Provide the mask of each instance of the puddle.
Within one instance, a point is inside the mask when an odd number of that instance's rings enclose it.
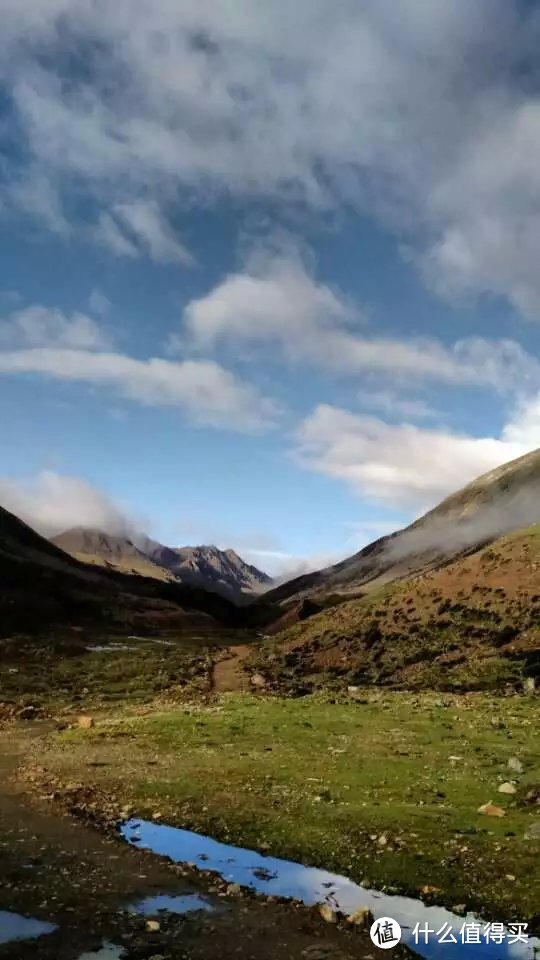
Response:
[[[183,915],[191,912],[202,911],[211,912],[223,906],[214,904],[211,900],[198,894],[191,893],[177,896],[159,895],[147,898],[130,906],[129,911],[151,917],[162,911]]]
[[[13,941],[37,938],[45,934],[51,933],[56,929],[56,925],[20,915],[12,912],[0,911],[0,944],[8,943]]]
[[[470,913],[464,918],[441,907],[425,905],[422,901],[402,896],[387,895],[359,886],[345,877],[289,861],[262,855],[254,851],[227,845],[193,832],[132,818],[121,826],[121,833],[127,841],[179,862],[193,862],[201,869],[216,871],[225,879],[265,894],[299,899],[308,906],[325,901],[348,915],[361,907],[368,907],[376,918],[391,917],[402,926],[403,942],[428,960],[457,960],[457,955],[468,960],[531,960],[540,948],[540,941],[530,939],[528,943],[509,944],[507,938],[501,944],[486,942],[461,944],[460,932],[464,922],[477,919]],[[413,930],[416,923],[427,924],[434,932],[428,939],[428,943],[414,941]],[[441,944],[434,935],[445,924],[450,925],[458,943]]]
[[[112,643],[107,645],[90,645],[86,646],[86,650],[92,652],[107,652],[132,651],[139,649],[132,645]]]
[[[155,638],[148,638],[132,635],[128,636],[128,640],[135,640],[147,643],[152,643],[158,645],[172,647],[176,645],[173,641],[168,641],[163,639]]]
[[[86,952],[79,956],[78,960],[122,960],[125,953],[124,948],[120,947],[106,941],[99,950],[95,951]]]

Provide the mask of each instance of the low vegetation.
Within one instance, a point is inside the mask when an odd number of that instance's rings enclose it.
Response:
[[[145,715],[106,711],[89,730],[74,728],[55,733],[41,746],[31,775],[53,784],[57,797],[67,783],[66,803],[78,811],[112,804],[117,812],[128,804],[137,814],[192,828],[241,845],[270,849],[270,853],[342,872],[365,885],[423,896],[448,905],[475,908],[488,919],[533,919],[538,907],[538,890],[531,881],[536,874],[540,841],[540,765],[537,746],[540,704],[536,698],[394,693],[370,691],[344,703],[319,698],[285,699],[230,695],[205,705],[200,700]],[[500,817],[483,815],[477,809],[490,801],[504,813]]]
[[[500,540],[441,569],[409,581],[393,583],[363,598],[339,603],[287,629],[258,650],[249,667],[262,673],[271,685],[282,692],[305,693],[321,687],[339,689],[351,685],[372,683],[385,686],[466,691],[484,689],[521,688],[526,679],[540,678],[540,527],[536,526]]]

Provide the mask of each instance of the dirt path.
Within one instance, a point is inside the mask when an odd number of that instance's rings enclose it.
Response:
[[[226,648],[214,663],[212,671],[211,684],[212,690],[217,693],[232,692],[249,692],[251,688],[249,679],[242,669],[242,665],[252,652],[254,648],[250,645],[244,644]]]
[[[341,931],[296,905],[278,905],[262,899],[228,898],[221,900],[219,911],[182,917],[169,914],[160,919],[160,930],[148,932],[145,919],[127,913],[128,905],[161,892],[174,895],[205,891],[202,880],[197,886],[179,875],[178,868],[157,857],[124,844],[116,836],[103,833],[61,813],[49,801],[29,793],[29,786],[17,781],[17,766],[28,750],[36,747],[37,724],[21,724],[0,730],[0,909],[58,924],[58,931],[38,939],[0,945],[0,958],[18,960],[75,960],[85,951],[98,949],[104,940],[125,948],[124,960],[143,960],[159,956],[166,960],[275,960],[276,956],[294,960],[351,960],[371,953],[371,944],[363,935]]]

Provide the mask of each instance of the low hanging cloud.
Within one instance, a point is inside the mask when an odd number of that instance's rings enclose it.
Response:
[[[377,418],[359,415],[328,405],[319,405],[298,429],[295,459],[306,468],[341,480],[359,494],[376,503],[404,508],[414,516],[435,505],[442,499],[482,474],[540,446],[540,398],[535,398],[526,402],[506,426],[499,437],[480,437],[423,428],[411,424],[391,425]]]
[[[446,3],[423,0],[337,0],[274,1],[270,6],[239,0],[233,6],[210,0],[154,0],[150,8],[134,0],[111,4],[100,0],[3,0],[0,45],[0,76],[7,92],[8,116],[18,144],[6,166],[5,202],[25,207],[52,227],[66,217],[63,193],[74,183],[101,206],[102,239],[118,252],[174,253],[172,247],[151,241],[146,223],[146,251],[115,217],[114,204],[132,204],[142,197],[155,205],[165,222],[175,201],[205,204],[225,194],[296,202],[317,210],[346,206],[369,212],[404,238],[428,283],[444,293],[500,293],[529,317],[540,317],[540,278],[537,266],[540,203],[539,124],[540,99],[534,82],[540,35],[540,12],[537,5],[516,0],[456,0]],[[39,190],[32,193],[33,171],[41,177]]]
[[[101,530],[113,535],[128,536],[135,526],[131,517],[111,498],[83,479],[46,470],[31,478],[12,478],[0,477],[0,505],[14,514],[44,536],[51,537],[76,525]]]
[[[185,332],[189,341],[203,351],[224,344],[240,347],[248,345],[255,349],[265,349],[269,343],[277,346],[283,355],[293,363],[308,363],[326,371],[353,376],[365,373],[391,376],[393,381],[418,383],[424,381],[487,386],[505,392],[529,389],[540,386],[540,363],[513,340],[492,340],[470,337],[447,346],[433,338],[415,339],[382,338],[368,335],[366,325],[358,311],[340,292],[316,280],[297,256],[263,252],[249,259],[244,270],[228,276],[206,295],[190,302],[184,312]],[[417,406],[416,415],[429,412]]]

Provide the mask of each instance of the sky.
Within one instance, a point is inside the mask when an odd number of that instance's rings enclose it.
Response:
[[[407,523],[481,473],[540,445],[540,6],[522,0],[294,0],[156,0],[150,5],[138,0],[3,0],[0,69],[0,502],[47,536],[77,524],[119,532],[143,531],[167,544],[212,543],[234,549],[277,577],[326,564]]]

